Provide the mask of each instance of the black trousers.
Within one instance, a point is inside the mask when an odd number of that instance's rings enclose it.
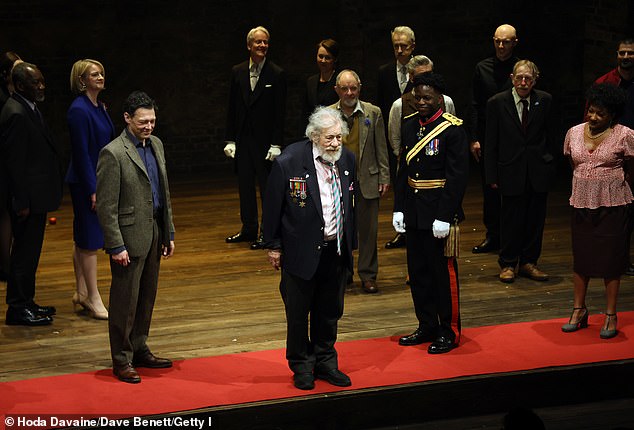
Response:
[[[459,306],[459,290],[457,264],[455,258],[444,257],[444,240],[435,238],[431,230],[407,229],[407,259],[411,293],[420,329],[427,333],[435,333],[439,336],[444,336],[458,343],[461,329]]]
[[[334,347],[336,341],[338,321],[343,314],[345,285],[347,276],[347,270],[343,263],[343,258],[336,253],[336,240],[323,249],[319,265],[313,278],[309,280],[302,279],[283,270],[280,286],[280,290],[285,306],[287,322],[287,341],[286,356],[291,370],[295,373],[313,372],[313,370],[326,371],[338,368],[337,352]]]
[[[249,235],[257,235],[259,226],[258,208],[256,192],[256,182],[259,187],[260,193],[260,199],[263,203],[267,182],[271,167],[271,162],[264,159],[266,155],[266,151],[262,152],[259,147],[262,144],[255,138],[247,134],[241,138],[236,148],[236,157],[240,204],[240,213],[242,225],[242,232]]]
[[[534,192],[529,185],[523,194],[515,196],[502,196],[501,217],[501,248],[498,262],[501,267],[513,267],[528,263],[536,264],[541,254],[543,235],[547,206],[547,192]]]
[[[35,291],[36,273],[40,258],[46,225],[47,213],[30,214],[24,218],[18,218],[12,211],[11,216],[12,232],[14,237],[11,252],[9,279],[7,285],[6,303],[13,307],[24,307],[32,305],[34,301]]]
[[[500,238],[501,197],[498,189],[493,189],[490,185],[486,183],[484,168],[484,160],[482,157],[479,161],[481,177],[481,183],[483,194],[483,223],[486,229],[486,238],[495,242],[499,242]]]

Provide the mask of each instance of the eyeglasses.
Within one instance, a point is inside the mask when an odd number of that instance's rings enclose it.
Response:
[[[513,81],[517,83],[521,83],[523,81],[527,84],[531,84],[534,80],[535,79],[531,76],[521,75],[514,75],[513,77]]]
[[[360,89],[359,88],[358,86],[337,86],[337,88],[341,91],[345,93],[349,91],[352,92],[356,92]]]
[[[517,39],[502,39],[494,37],[493,40],[496,45],[499,45],[500,43],[504,46],[508,46],[512,44]]]
[[[342,135],[340,134],[336,135],[327,135],[323,136],[323,138],[326,142],[330,143],[331,142],[335,139],[339,140],[337,141],[342,141]]]
[[[623,57],[624,57],[627,55],[631,56],[632,58],[634,55],[634,50],[619,50],[618,52],[617,50],[618,56]]]

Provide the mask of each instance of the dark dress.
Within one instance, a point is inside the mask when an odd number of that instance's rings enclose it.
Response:
[[[104,244],[103,233],[99,224],[96,212],[91,209],[90,195],[96,192],[96,168],[100,150],[115,138],[115,128],[102,102],[98,106],[94,106],[87,96],[81,94],[72,103],[68,111],[67,115],[71,144],[71,159],[66,178],[71,193],[74,215],[73,229],[74,241],[79,248],[93,250],[103,248]]]
[[[309,117],[316,107],[321,106],[329,106],[339,101],[339,98],[334,88],[336,83],[337,72],[334,71],[329,81],[325,82],[321,82],[319,73],[311,76],[307,79],[306,86],[306,92],[300,125],[299,136],[303,137],[307,126]]]

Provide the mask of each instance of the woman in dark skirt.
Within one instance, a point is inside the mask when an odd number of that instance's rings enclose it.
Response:
[[[585,301],[588,284],[591,277],[603,278],[606,292],[606,318],[600,333],[600,338],[607,339],[617,336],[617,321],[616,308],[621,276],[628,265],[627,235],[629,218],[628,206],[634,199],[630,188],[626,181],[624,167],[628,159],[634,157],[634,130],[615,123],[625,104],[625,93],[619,88],[610,84],[599,84],[591,87],[587,93],[588,107],[587,122],[571,128],[566,135],[564,146],[564,154],[570,157],[573,169],[572,192],[569,203],[573,206],[572,229],[574,300],[573,312],[568,323],[562,326],[563,332],[573,332],[588,326],[588,312]]]

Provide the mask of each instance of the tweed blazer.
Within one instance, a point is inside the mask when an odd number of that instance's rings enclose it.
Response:
[[[97,165],[97,197],[96,208],[100,223],[104,233],[105,246],[107,250],[124,246],[131,257],[145,256],[149,252],[153,235],[153,204],[150,180],[143,162],[134,144],[125,131],[101,150]],[[150,136],[158,167],[160,184],[164,202],[161,229],[161,244],[168,246],[174,233],[171,204],[163,144],[157,136]]]
[[[380,109],[376,106],[367,102],[359,101],[363,114],[359,119],[359,148],[360,156],[357,162],[357,175],[359,190],[364,199],[374,199],[380,197],[378,189],[379,184],[390,184],[390,177],[388,155],[386,142],[384,121]],[[340,109],[339,102],[329,107]]]

